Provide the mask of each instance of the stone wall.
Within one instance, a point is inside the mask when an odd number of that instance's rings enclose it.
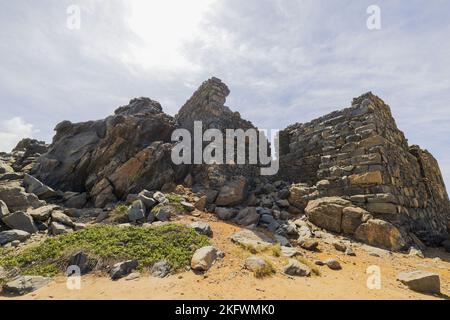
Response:
[[[438,243],[447,232],[446,227],[450,212],[450,206],[444,183],[437,162],[432,155],[416,146],[409,147],[405,136],[397,127],[389,107],[379,98],[370,92],[354,100],[350,108],[334,112],[304,124],[294,124],[280,133],[280,177],[295,182],[315,184],[321,196],[342,196],[365,208],[379,218],[392,222],[407,232],[412,232],[427,243]]]

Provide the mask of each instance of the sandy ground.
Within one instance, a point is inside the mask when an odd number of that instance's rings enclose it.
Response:
[[[113,281],[102,275],[88,275],[81,278],[81,290],[68,290],[66,284],[66,278],[60,277],[44,288],[16,299],[166,299],[174,300],[195,299],[447,299],[450,294],[450,254],[436,249],[428,249],[425,259],[398,254],[376,257],[370,255],[360,247],[353,248],[357,257],[347,256],[337,251],[329,244],[321,243],[320,248],[321,252],[315,253],[302,251],[305,257],[312,261],[317,259],[336,258],[344,268],[339,271],[334,271],[325,266],[319,268],[320,276],[314,275],[308,278],[295,278],[284,275],[280,272],[269,278],[257,279],[249,272],[242,268],[243,261],[249,253],[230,242],[230,236],[241,228],[222,222],[209,221],[214,232],[213,244],[226,253],[225,258],[217,262],[206,275],[197,275],[190,271],[170,276],[164,279],[158,279],[142,273],[138,279]],[[442,296],[434,296],[415,293],[396,281],[396,277],[399,272],[417,270],[416,269],[438,273],[441,279]],[[368,289],[367,280],[369,276],[366,272],[367,268],[375,265],[381,268],[381,289]],[[282,267],[287,261],[268,255],[279,271]]]

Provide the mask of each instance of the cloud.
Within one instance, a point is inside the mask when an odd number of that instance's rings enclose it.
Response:
[[[0,121],[0,151],[8,152],[12,150],[16,146],[17,142],[24,138],[33,137],[36,131],[33,128],[33,124],[28,123],[24,121],[21,117],[15,117],[7,120]]]

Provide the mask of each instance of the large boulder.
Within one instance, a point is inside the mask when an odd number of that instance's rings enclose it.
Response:
[[[422,271],[414,271],[412,272],[404,272],[399,274],[397,278],[402,283],[409,287],[411,290],[423,293],[440,294],[440,278],[438,274],[431,273]]]
[[[355,238],[360,241],[370,245],[396,251],[403,249],[407,244],[407,242],[400,231],[392,224],[386,221],[376,219],[372,219],[360,225],[355,232]]]
[[[40,157],[33,169],[33,175],[48,186],[57,188],[62,191],[87,192],[88,196],[98,208],[120,199],[125,199],[128,194],[133,193],[137,194],[144,189],[154,190],[160,189],[166,184],[183,179],[186,173],[186,166],[175,166],[171,160],[171,135],[176,127],[174,119],[162,112],[161,105],[157,102],[146,98],[132,99],[128,105],[117,109],[114,115],[102,120],[74,124],[68,121],[64,121],[56,126],[56,134],[47,153]]]
[[[320,198],[309,202],[305,210],[305,212],[311,222],[318,226],[328,230],[334,232],[340,233],[342,231],[341,227],[343,211],[346,206],[351,206],[351,202],[346,200],[339,197],[328,197],[324,198]]]
[[[15,229],[25,231],[29,233],[35,233],[39,230],[38,229],[33,220],[31,216],[27,213],[19,211],[12,213],[2,218],[2,220],[6,225],[12,229]]]

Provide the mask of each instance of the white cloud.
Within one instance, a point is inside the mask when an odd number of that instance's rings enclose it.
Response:
[[[0,151],[9,152],[13,149],[20,140],[24,138],[31,138],[36,131],[33,129],[33,125],[25,121],[20,117],[15,117],[7,120],[0,121]]]

